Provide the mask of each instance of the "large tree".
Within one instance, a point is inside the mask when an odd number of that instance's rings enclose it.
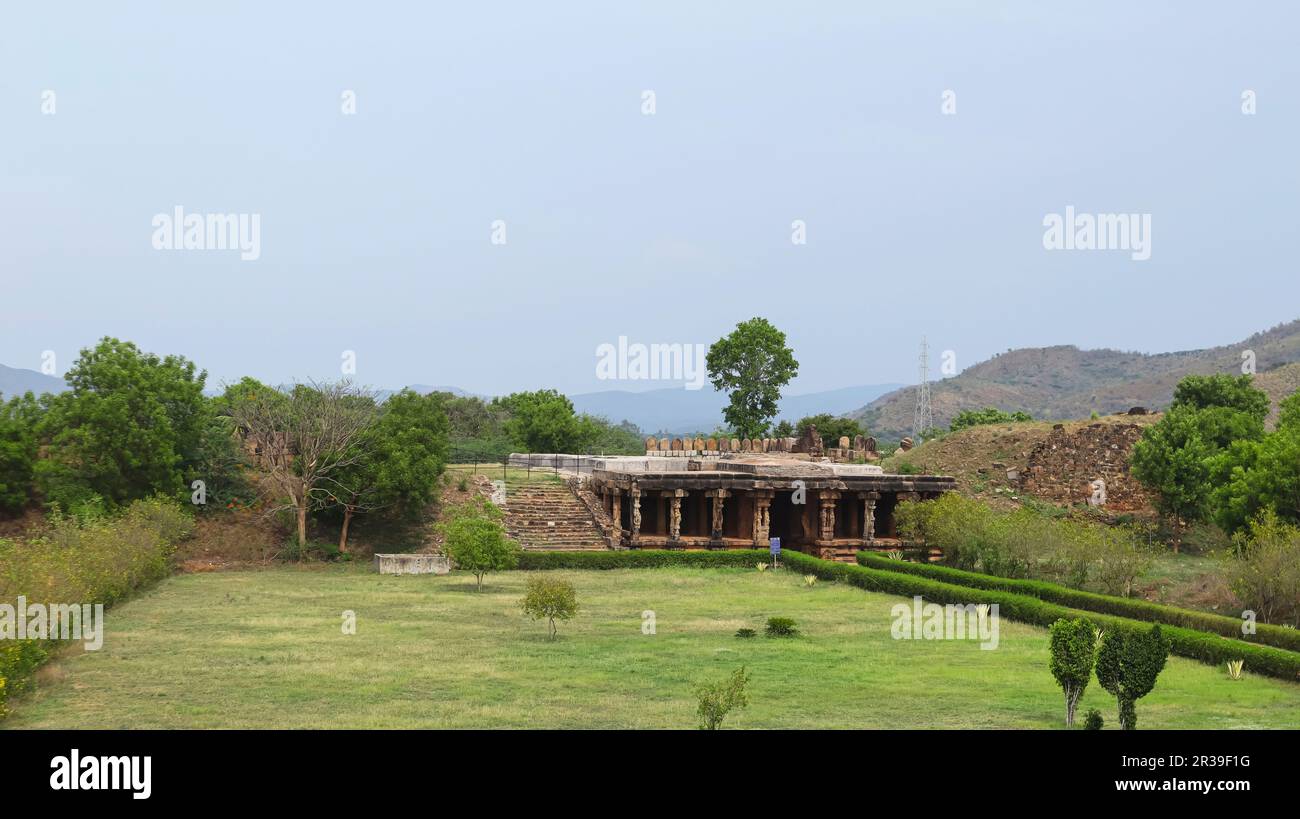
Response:
[[[49,443],[48,458],[37,465],[37,478],[48,500],[67,503],[96,494],[112,507],[156,493],[180,494],[186,482],[185,472],[200,461],[204,430],[211,416],[203,392],[206,375],[181,356],[160,357],[140,351],[134,344],[104,337],[94,348],[84,350],[65,377],[71,389],[53,398],[41,428]]]
[[[307,519],[309,511],[334,501],[339,488],[338,479],[362,461],[365,455],[366,432],[376,415],[374,398],[345,381],[340,383],[297,385],[287,395],[266,387],[243,396],[231,409],[236,423],[255,448],[259,466],[265,471],[273,494],[284,502],[272,508],[292,508],[297,520],[297,542],[300,549],[307,544]]]
[[[711,382],[716,390],[728,390],[730,401],[723,411],[724,419],[744,438],[761,437],[777,413],[782,388],[797,375],[799,366],[786,342],[786,335],[762,317],[757,317],[738,324],[732,333],[714,343],[707,354],[706,362]]]
[[[800,437],[804,436],[810,426],[815,426],[819,436],[826,447],[838,447],[838,439],[842,437],[852,438],[863,434],[863,429],[858,421],[852,419],[830,415],[829,412],[802,418],[795,427],[795,433]]]
[[[339,543],[340,552],[346,552],[350,523],[355,514],[380,510],[393,516],[410,517],[419,513],[432,501],[438,478],[444,470],[448,453],[448,422],[440,393],[423,396],[408,389],[390,396],[380,407],[378,416],[362,435],[359,458],[339,471],[326,484],[333,501],[343,514]]]

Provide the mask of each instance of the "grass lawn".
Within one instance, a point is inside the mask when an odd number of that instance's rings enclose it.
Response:
[[[549,643],[545,624],[524,620],[517,606],[528,574],[516,572],[490,577],[482,594],[467,576],[380,577],[361,565],[337,565],[179,575],[108,613],[104,649],[63,656],[44,671],[37,692],[19,699],[5,727],[38,728],[352,728],[433,727],[695,728],[694,682],[720,680],[743,663],[751,670],[751,706],[727,719],[730,728],[1054,728],[1063,724],[1063,699],[1048,671],[1046,631],[1003,620],[997,650],[981,650],[977,642],[892,640],[890,607],[902,599],[823,582],[808,588],[795,574],[726,569],[674,569],[562,572],[577,587],[581,613]],[[1137,704],[1140,728],[1251,728],[1300,726],[1300,685],[1252,676],[1233,682],[1222,669],[1172,657],[1153,692]],[[803,637],[736,639],[737,627],[761,628],[773,614],[796,618]],[[1110,728],[1117,725],[1115,703],[1093,680],[1079,711],[1098,707]],[[343,611],[356,611],[357,635],[341,634]],[[657,634],[642,634],[642,611],[655,611]]]

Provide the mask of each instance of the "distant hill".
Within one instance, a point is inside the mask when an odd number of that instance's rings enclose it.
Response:
[[[1093,411],[1105,415],[1138,406],[1161,410],[1171,402],[1175,385],[1187,374],[1240,373],[1243,351],[1250,350],[1255,354],[1259,384],[1275,401],[1300,385],[1300,369],[1287,366],[1300,361],[1300,319],[1252,336],[1237,344],[1200,350],[1153,354],[1100,350],[1081,350],[1074,346],[1015,349],[969,368],[960,374],[931,384],[932,404],[936,425],[946,427],[959,411],[992,406],[1008,411],[1026,411],[1036,419],[1061,420],[1088,418]],[[873,435],[888,439],[910,434],[917,389],[911,385],[885,395],[849,414],[862,421]]]
[[[632,421],[647,435],[661,433],[672,435],[707,433],[723,424],[722,410],[727,402],[726,395],[707,387],[700,390],[686,390],[682,386],[639,392],[614,390],[569,395],[578,412],[603,416],[616,423],[626,420]],[[796,421],[805,416],[821,413],[843,414],[897,388],[897,383],[858,386],[785,397],[780,403],[778,418]]]
[[[0,364],[0,396],[7,398],[23,394],[29,391],[38,394],[47,392],[54,393],[65,391],[68,387],[62,378],[46,375],[37,371],[10,367]]]

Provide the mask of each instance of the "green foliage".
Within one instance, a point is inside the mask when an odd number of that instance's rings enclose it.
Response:
[[[1077,705],[1090,681],[1095,657],[1095,645],[1094,626],[1084,618],[1068,619],[1062,618],[1052,623],[1049,629],[1050,670],[1065,695],[1067,728],[1073,726]]]
[[[31,499],[39,440],[37,431],[44,409],[42,405],[31,392],[0,403],[0,511],[17,512],[24,508]]]
[[[1092,708],[1086,713],[1084,727],[1087,730],[1102,730],[1104,723],[1102,715],[1098,709]]]
[[[696,692],[699,702],[697,711],[701,730],[717,730],[727,715],[733,710],[738,708],[742,709],[748,707],[748,696],[746,690],[749,680],[745,667],[738,668],[727,680],[717,683],[696,685]]]
[[[1004,577],[1051,579],[1079,589],[1094,582],[1112,594],[1130,595],[1135,579],[1149,567],[1150,554],[1136,531],[1128,527],[1108,526],[1083,520],[1058,517],[1027,507],[1008,512],[997,510],[977,500],[952,492],[930,501],[901,503],[895,512],[898,528],[905,538],[941,548],[946,561],[960,569],[975,570]]]
[[[1044,581],[1003,578],[941,566],[892,560],[866,552],[858,552],[857,562],[864,567],[919,576],[944,583],[1029,596],[1075,609],[1207,632],[1223,636],[1300,652],[1300,630],[1260,624],[1254,634],[1242,635],[1242,619],[1205,612],[1194,611],[1137,599],[1129,599],[1070,589]]]
[[[803,438],[810,426],[815,426],[825,447],[838,447],[839,437],[848,437],[851,441],[855,436],[863,435],[864,431],[857,420],[835,416],[825,413],[805,417],[798,422],[796,429],[796,435]]]
[[[177,497],[184,495],[187,475],[199,462],[205,427],[209,424],[211,407],[202,394],[207,373],[196,371],[194,364],[183,358],[142,353],[134,344],[104,337],[95,348],[84,350],[65,377],[71,389],[51,398],[41,426],[42,437],[49,441],[48,458],[37,463],[36,479],[46,500],[68,507],[92,495],[99,495],[112,508],[159,493]]]
[[[153,499],[134,502],[120,516],[85,522],[55,514],[47,531],[39,537],[26,541],[0,540],[0,600],[12,604],[21,594],[29,604],[67,604],[78,603],[112,605],[167,575],[176,543],[188,536],[193,522],[187,513],[171,500]],[[53,641],[21,640],[0,640],[0,718],[5,712],[5,698],[26,689],[35,668],[48,657]]]
[[[527,582],[526,593],[520,604],[523,612],[533,620],[547,619],[549,623],[549,639],[554,640],[557,632],[555,621],[559,619],[565,622],[577,614],[578,605],[575,590],[572,584],[562,579],[543,575],[530,577]]]
[[[1240,531],[1262,512],[1269,512],[1289,522],[1300,523],[1300,427],[1287,416],[1300,406],[1300,392],[1282,401],[1284,423],[1280,422],[1276,430],[1260,440],[1236,441],[1209,461],[1214,488],[1211,494],[1211,504],[1216,522],[1230,533]]]
[[[1097,653],[1096,670],[1099,683],[1117,699],[1121,729],[1132,730],[1136,728],[1135,702],[1151,691],[1165,665],[1170,648],[1169,640],[1163,635],[1159,625],[1154,625],[1149,632],[1107,632]]]
[[[575,453],[583,451],[595,437],[596,429],[590,420],[576,415],[571,400],[556,391],[547,389],[531,392],[519,392],[493,401],[494,406],[505,411],[509,416],[503,428],[513,441],[526,451],[546,453]]]
[[[1239,526],[1251,513],[1252,502],[1240,497],[1234,500],[1214,488],[1232,482],[1238,471],[1257,456],[1256,442],[1264,437],[1264,420],[1270,406],[1266,395],[1252,386],[1250,376],[1233,377],[1220,374],[1209,376],[1188,376],[1178,384],[1171,408],[1159,422],[1146,429],[1131,453],[1130,468],[1135,478],[1154,494],[1157,510],[1174,518],[1174,547],[1177,551],[1181,539],[1179,521],[1197,521],[1211,515]],[[1213,504],[1226,510],[1218,513],[1211,504],[1212,494],[1220,494]]]
[[[765,634],[769,637],[792,637],[797,636],[799,632],[793,619],[786,617],[770,617],[767,621],[765,630]]]
[[[484,574],[515,568],[519,561],[519,549],[507,539],[497,511],[489,504],[468,507],[442,522],[439,527],[445,539],[445,551],[457,568],[471,572],[475,576],[477,589],[481,591]]]
[[[753,628],[743,627],[736,631],[735,636],[742,639],[751,639],[756,636],[756,632]]]
[[[840,581],[874,592],[909,597],[920,595],[931,603],[960,605],[999,604],[999,614],[1006,619],[1046,627],[1058,619],[1085,616],[1082,612],[1026,595],[959,585],[933,580],[902,571],[889,571],[821,559],[791,551],[783,553],[783,561],[791,571],[816,573],[823,581]],[[1172,653],[1217,666],[1231,659],[1244,658],[1250,670],[1255,673],[1294,681],[1300,673],[1300,653],[1258,645],[1186,628],[1168,626],[1161,629],[1170,642]],[[1102,614],[1090,614],[1089,619],[1109,635],[1119,631],[1140,631],[1144,626],[1134,620]]]
[[[973,426],[1033,421],[1032,416],[1022,411],[1007,412],[994,407],[988,407],[978,410],[965,410],[958,413],[950,424],[949,429],[952,433]]]
[[[774,426],[772,432],[772,437],[779,438],[787,438],[796,436],[796,430],[793,424],[788,420],[782,420]]]
[[[1250,523],[1247,529],[1234,534],[1233,547],[1223,556],[1224,576],[1235,594],[1247,610],[1253,610],[1259,619],[1267,623],[1288,623],[1300,630],[1300,528],[1282,521],[1272,510],[1266,510]]]
[[[762,437],[770,421],[776,415],[782,388],[798,373],[798,364],[791,349],[786,346],[786,335],[765,319],[757,317],[738,324],[731,334],[714,343],[707,354],[706,362],[711,382],[716,390],[726,390],[731,400],[723,412],[724,419],[744,438]]]

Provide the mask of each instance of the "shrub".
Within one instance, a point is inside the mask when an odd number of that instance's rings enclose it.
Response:
[[[1227,668],[1230,679],[1239,680],[1242,678],[1242,674],[1244,661],[1239,659],[1237,660],[1231,660],[1227,662]]]
[[[1073,726],[1077,705],[1091,678],[1095,654],[1095,633],[1091,623],[1083,618],[1069,619],[1062,618],[1050,625],[1050,671],[1063,690],[1065,698],[1067,728]]]
[[[803,577],[804,582],[805,586],[813,586],[817,581],[816,575],[808,574]]]
[[[535,576],[528,579],[525,597],[521,601],[521,607],[524,613],[535,621],[544,618],[549,620],[549,639],[554,640],[557,632],[555,623],[557,619],[567,621],[576,614],[578,607],[575,590],[571,583],[557,578],[542,576]]]
[[[768,637],[790,637],[797,636],[798,632],[795,621],[793,619],[785,617],[772,617],[767,620],[765,632]]]
[[[734,709],[748,707],[748,696],[746,690],[749,678],[744,666],[738,669],[725,681],[718,683],[696,685],[696,693],[699,701],[697,711],[701,730],[717,730],[726,716]]]
[[[1098,709],[1093,708],[1088,710],[1085,716],[1084,728],[1087,730],[1102,730],[1104,723],[1103,717]]]
[[[1272,623],[1287,621],[1300,628],[1300,529],[1282,521],[1270,509],[1251,522],[1247,530],[1237,533],[1233,539],[1233,547],[1224,562],[1225,578],[1244,606],[1257,612],[1260,619]]]
[[[1120,727],[1124,730],[1136,729],[1136,701],[1151,691],[1158,676],[1165,666],[1170,646],[1158,625],[1153,625],[1150,632],[1115,632],[1107,634],[1097,655],[1096,670],[1099,683],[1116,698],[1119,708]]]
[[[136,501],[117,517],[80,521],[71,517],[53,516],[46,534],[28,541],[0,540],[0,600],[13,601],[23,595],[30,604],[101,603],[108,607],[167,575],[176,543],[190,533],[192,520],[188,513],[169,500],[154,499]],[[48,657],[53,641],[21,640],[0,640],[0,713],[5,712],[5,698],[24,690],[29,684],[33,672]]]
[[[736,638],[747,639],[754,638],[756,635],[755,629],[745,627],[737,630],[735,634]]]

